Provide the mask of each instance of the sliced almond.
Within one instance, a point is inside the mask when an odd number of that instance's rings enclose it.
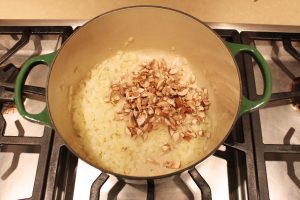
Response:
[[[149,107],[147,110],[147,111],[149,115],[153,115],[154,113],[154,111],[152,107]]]
[[[170,86],[171,84],[172,86],[173,80],[170,78],[169,78],[166,80],[166,84]]]
[[[204,107],[203,106],[199,106],[197,109],[200,111],[204,111]]]
[[[137,118],[139,114],[139,112],[135,109],[132,111],[134,118]]]
[[[160,101],[162,102],[159,102],[155,105],[162,107],[168,107],[169,105],[169,103],[165,101]]]
[[[198,95],[198,93],[196,92],[194,93],[192,98],[195,99],[197,99]]]
[[[173,129],[169,128],[169,132],[170,136],[173,136],[175,132]]]
[[[196,79],[196,78],[193,74],[191,78],[191,83],[195,83]]]
[[[144,134],[142,136],[144,142],[148,137],[148,134]]]
[[[136,105],[139,111],[142,111],[142,101],[140,97],[138,99],[137,97]]]
[[[117,85],[116,85],[112,87],[112,90],[115,91],[119,91],[120,89],[121,88]]]
[[[163,95],[163,93],[159,91],[157,91],[156,94],[158,97],[162,97]]]
[[[141,85],[145,88],[146,88],[150,86],[150,83],[147,81],[146,81]]]
[[[172,97],[176,95],[176,93],[171,87],[168,92],[169,92],[169,93]]]
[[[161,111],[159,108],[155,108],[155,113],[156,115],[160,115]]]
[[[174,161],[172,167],[173,169],[177,169],[180,168],[181,164],[181,162],[179,161]]]
[[[119,113],[115,114],[114,119],[114,120],[119,121],[124,119],[124,118],[123,114],[117,114]]]
[[[167,92],[166,87],[164,87],[161,89],[161,93],[165,96],[163,97],[167,96]]]
[[[136,86],[132,86],[131,88],[132,92],[137,92],[137,88],[138,89]]]
[[[197,138],[197,134],[193,131],[189,132],[189,135],[195,138],[196,136]]]
[[[167,126],[171,126],[171,122],[166,118],[164,118],[164,122]]]
[[[151,131],[153,127],[152,123],[147,123],[143,126],[142,130],[145,134],[145,132],[150,132]]]
[[[204,136],[207,138],[210,138],[211,136],[210,132],[204,132]]]
[[[110,103],[110,98],[106,97],[105,99],[104,97],[104,102],[106,103]]]
[[[166,168],[175,169],[179,169],[181,165],[181,162],[179,161],[166,161],[164,164],[164,165]]]
[[[155,95],[153,93],[149,92],[147,92],[147,97],[150,99],[148,100],[152,102]]]
[[[148,163],[156,165],[160,165],[159,162],[156,161],[156,160],[149,158],[147,158],[146,161]]]
[[[142,106],[147,106],[148,104],[148,100],[149,99],[145,98],[143,99],[142,100]]]
[[[185,98],[187,99],[185,100],[191,101],[193,99],[193,95],[195,94],[192,93],[188,93]]]
[[[184,96],[188,93],[189,89],[190,88],[186,88],[176,93],[180,96]]]
[[[149,123],[145,123],[143,127],[142,126],[142,131],[145,132],[147,132],[148,126]]]
[[[186,102],[188,106],[194,110],[196,109],[195,101],[188,101]]]
[[[129,148],[127,147],[122,147],[121,150],[123,151],[125,151]]]
[[[116,102],[120,100],[122,98],[118,95],[113,95],[115,96],[111,97],[112,100]]]
[[[171,117],[169,117],[169,120],[172,126],[176,126],[176,121]]]
[[[152,100],[152,101],[154,104],[157,103],[158,99],[155,95]]]
[[[161,88],[165,80],[163,79],[162,79],[157,83],[156,87],[157,89]]]
[[[133,93],[129,94],[131,96],[127,97],[127,99],[132,100],[137,98],[140,97],[140,93],[138,92],[131,92]]]
[[[172,136],[172,138],[174,142],[178,142],[180,140],[180,136],[178,132],[175,132]]]
[[[131,138],[134,140],[137,138],[137,134],[134,134],[134,136],[133,134]]]
[[[126,113],[130,113],[131,111],[131,109],[124,109],[125,114]]]
[[[147,127],[147,132],[149,132],[153,130],[154,128],[153,124],[151,123],[149,123]]]
[[[201,137],[205,136],[204,135],[202,130],[200,130],[197,132],[197,136],[198,135]]]
[[[129,128],[125,128],[127,129],[125,131],[127,135],[132,136],[132,134]]]
[[[141,93],[145,91],[145,89],[143,88],[138,88],[137,91],[139,93]]]
[[[153,67],[153,66],[158,65],[158,63],[155,59],[151,59],[153,60],[148,64]]]
[[[146,112],[141,113],[137,118],[136,121],[139,127],[143,125],[146,121],[147,117],[148,116]]]
[[[204,118],[206,117],[206,114],[204,112],[200,112],[198,115],[199,117]]]
[[[150,124],[151,123],[155,122],[155,117],[151,117],[149,120]]]
[[[148,96],[148,92],[144,91],[145,92],[141,93],[141,97],[147,97]]]
[[[206,106],[210,104],[210,103],[207,99],[203,99],[203,101],[202,101],[205,106],[206,104]]]
[[[143,135],[143,131],[141,129],[137,128],[135,130],[137,135]]]
[[[178,69],[176,68],[172,68],[169,72],[169,74],[173,75],[177,73],[178,71]]]
[[[175,99],[175,103],[177,108],[182,107],[183,103],[181,99],[178,97],[176,98]]]
[[[187,133],[181,133],[182,140],[183,139],[187,141],[189,141],[193,138],[192,137],[189,133],[185,132]]]
[[[163,152],[167,152],[171,150],[171,145],[169,144],[164,144],[161,148]]]
[[[160,116],[167,117],[169,114],[169,109],[167,107],[163,107],[163,108],[159,114]]]
[[[129,124],[129,127],[135,127],[136,125],[136,121],[135,123],[133,112],[131,112],[129,116],[129,121],[128,119]]]
[[[192,124],[197,124],[198,120],[197,122],[197,119],[193,119],[192,122]]]
[[[174,99],[168,98],[167,101],[167,103],[173,106],[174,108],[176,106],[175,101]]]

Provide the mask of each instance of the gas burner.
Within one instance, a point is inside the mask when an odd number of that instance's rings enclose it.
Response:
[[[300,77],[296,77],[298,78],[295,78],[291,84],[291,91],[294,92],[299,92],[300,90]],[[300,108],[300,96],[296,96],[298,97],[294,97],[292,100],[292,103],[293,107],[299,110]]]

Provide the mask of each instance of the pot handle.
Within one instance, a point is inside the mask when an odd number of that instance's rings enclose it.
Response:
[[[27,77],[29,73],[33,68],[39,64],[45,64],[50,67],[54,58],[56,54],[56,52],[52,53],[33,57],[26,61],[24,65],[22,67],[16,79],[15,87],[14,91],[16,108],[21,115],[21,116],[30,121],[31,121],[46,125],[51,127],[51,121],[48,112],[47,107],[44,108],[40,113],[34,114],[28,113],[25,108],[23,102],[23,87],[25,83]]]
[[[270,99],[272,92],[272,79],[271,72],[266,61],[257,49],[248,45],[240,44],[238,44],[227,42],[227,45],[231,51],[234,56],[241,52],[245,52],[249,54],[255,59],[258,64],[262,74],[264,81],[264,91],[261,99],[253,101],[254,100],[249,100],[247,97],[243,96],[242,97],[240,108],[239,116],[241,116],[246,113],[257,109],[265,105]]]

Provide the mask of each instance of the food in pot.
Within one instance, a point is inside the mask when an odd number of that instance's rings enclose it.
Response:
[[[211,137],[208,128],[208,119],[209,102],[207,89],[199,87],[186,59],[173,53],[149,51],[142,51],[120,52],[104,61],[93,69],[85,79],[81,81],[72,98],[71,111],[73,115],[74,126],[84,145],[83,147],[96,162],[105,169],[121,174],[136,176],[152,176],[170,173],[197,161],[206,147],[206,142]]]

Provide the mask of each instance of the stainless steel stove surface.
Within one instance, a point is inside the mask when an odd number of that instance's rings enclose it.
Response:
[[[30,26],[24,27],[4,26],[0,24],[0,104],[1,108],[0,123],[0,200],[19,199],[74,199],[78,200],[89,199],[157,199],[248,199],[252,200],[261,199],[300,199],[300,112],[299,107],[300,92],[297,77],[300,77],[300,27],[289,29],[285,27],[284,31],[275,27],[266,32],[258,31],[249,31],[233,30],[237,26],[227,24],[226,28],[212,24],[216,31],[224,40],[255,45],[266,59],[270,66],[273,77],[273,93],[270,103],[264,108],[244,116],[238,120],[229,137],[216,153],[192,169],[161,183],[151,180],[145,181],[145,184],[128,184],[114,176],[105,174],[73,155],[67,148],[59,135],[49,128],[26,121],[18,113],[14,105],[13,98],[14,81],[19,69],[26,60],[32,56],[52,52],[58,49],[68,36],[73,32],[73,28],[69,26]],[[25,106],[28,111],[36,113],[45,107],[45,88],[48,67],[41,65],[32,70],[26,82],[27,86],[24,90]],[[255,61],[248,55],[241,54],[236,57],[242,78],[244,94],[253,99],[259,98],[263,90],[263,81]]]

